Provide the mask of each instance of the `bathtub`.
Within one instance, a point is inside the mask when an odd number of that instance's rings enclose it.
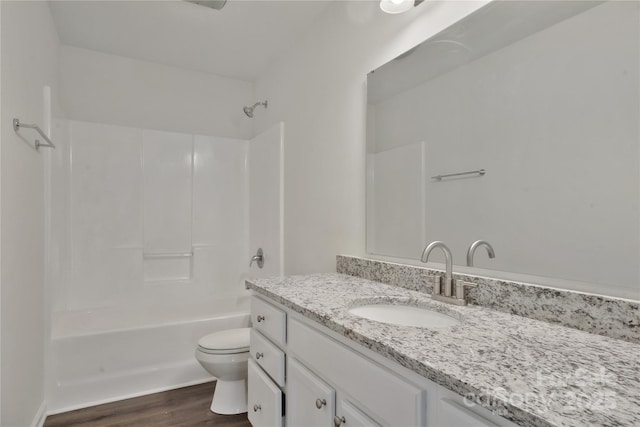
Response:
[[[209,381],[213,379],[199,364],[194,356],[198,339],[207,334],[226,329],[249,326],[249,296],[222,298],[210,302],[193,304],[179,308],[154,307],[130,309],[119,308],[55,313],[52,322],[47,413],[54,414],[80,408]]]

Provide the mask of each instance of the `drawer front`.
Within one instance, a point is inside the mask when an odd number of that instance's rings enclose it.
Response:
[[[287,393],[287,425],[299,427],[328,427],[332,425],[335,412],[335,390],[299,363],[293,359],[289,359],[288,368]]]
[[[375,415],[370,417],[380,421],[382,425],[405,426],[425,426],[426,393],[385,368],[373,362],[322,333],[294,319],[290,319],[288,327],[288,347],[290,355],[313,367],[315,372],[332,384],[352,396],[357,396],[362,410]]]
[[[253,297],[251,301],[251,316],[252,326],[280,346],[284,346],[286,339],[286,313],[270,304],[263,301],[257,297]]]
[[[333,424],[337,427],[339,426],[350,427],[379,427],[381,426],[372,420],[350,402],[345,400],[340,400],[337,405],[337,417]]]
[[[274,345],[267,340],[262,334],[255,329],[252,328],[250,338],[250,349],[252,357],[279,386],[284,386],[285,376],[285,354]]]
[[[283,424],[282,409],[282,393],[279,389],[251,358],[248,362],[248,418],[253,427],[281,427]]]

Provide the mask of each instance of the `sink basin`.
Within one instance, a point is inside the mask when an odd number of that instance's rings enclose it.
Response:
[[[388,304],[368,304],[354,307],[348,310],[350,314],[367,319],[389,324],[404,326],[422,327],[432,329],[444,329],[459,324],[460,321],[452,317],[427,308],[406,305]]]

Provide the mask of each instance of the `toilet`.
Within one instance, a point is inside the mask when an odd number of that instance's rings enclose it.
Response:
[[[214,333],[205,336],[200,339],[195,354],[196,358],[206,371],[217,378],[215,390],[210,409],[214,413],[227,415],[247,412],[247,375],[249,352],[250,328],[237,328]]]

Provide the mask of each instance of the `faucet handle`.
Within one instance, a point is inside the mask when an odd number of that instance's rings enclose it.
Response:
[[[465,298],[464,291],[465,287],[475,287],[479,286],[475,283],[471,282],[467,282],[462,279],[456,279],[455,282],[456,295],[456,299],[461,300],[465,300]]]
[[[255,255],[251,257],[249,266],[250,268],[255,260],[259,268],[263,268],[264,262],[264,257],[262,248],[259,248],[256,254],[257,255]]]
[[[442,287],[443,277],[439,275],[429,277],[432,284],[432,294],[435,295],[440,295],[442,292]]]

